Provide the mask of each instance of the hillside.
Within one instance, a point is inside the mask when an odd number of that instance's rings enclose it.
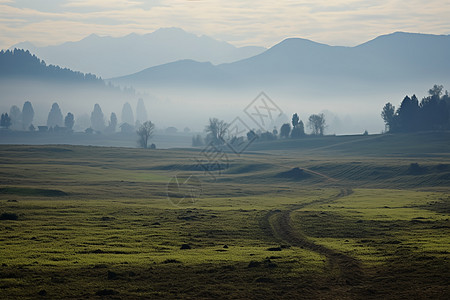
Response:
[[[236,47],[228,43],[217,40],[207,36],[198,36],[178,28],[162,28],[154,32],[142,35],[136,34],[131,34],[122,37],[100,36],[93,34],[79,41],[73,42],[67,42],[60,45],[41,47],[37,47],[27,42],[17,44],[12,47],[28,49],[34,54],[51,63],[90,73],[94,73],[106,78],[121,76],[137,72],[145,68],[164,64],[179,60],[188,59],[200,61],[207,61],[217,64],[232,62],[253,56],[266,50],[262,47]]]
[[[211,84],[216,84],[222,82],[228,82],[232,80],[226,73],[218,69],[209,62],[198,62],[191,60],[181,60],[146,69],[138,73],[122,77],[118,82],[123,85],[145,85],[151,82],[151,85],[184,85],[193,82],[201,82],[206,85]]]
[[[85,74],[80,72],[76,72],[69,69],[53,65],[47,65],[44,61],[33,55],[27,50],[17,49],[0,52],[0,79],[6,79],[10,80],[14,79],[23,80],[35,80],[44,81],[48,80],[62,82],[83,83],[87,83],[100,85],[104,84],[103,80],[92,74]]]
[[[86,111],[90,111],[95,103],[99,103],[104,107],[118,111],[123,103],[134,98],[134,94],[129,91],[125,91],[111,85],[107,85],[102,79],[92,74],[86,74],[57,66],[51,65],[47,65],[44,61],[27,51],[18,49],[0,52],[0,95],[4,100],[0,101],[0,112],[9,112],[11,105],[20,105],[25,101],[31,101],[36,110],[36,114],[44,118],[48,113],[47,109],[53,102],[57,101],[66,110],[77,114]],[[43,123],[44,119],[35,121]]]
[[[446,131],[438,132],[431,132],[425,132],[398,134],[382,134],[365,136],[361,135],[333,136],[326,136],[320,137],[308,136],[304,138],[294,139],[280,139],[268,142],[254,142],[249,146],[249,151],[270,151],[293,152],[304,155],[349,156],[353,157],[366,156],[414,157],[423,156],[432,157],[439,156],[448,157],[450,152],[450,132]]]

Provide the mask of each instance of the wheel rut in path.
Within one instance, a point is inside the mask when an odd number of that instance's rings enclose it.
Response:
[[[349,195],[353,192],[351,189],[341,189],[340,193],[328,198],[320,199],[310,202],[291,206],[289,210],[273,210],[267,213],[263,219],[264,227],[269,227],[273,236],[292,246],[296,246],[313,251],[325,256],[328,261],[328,271],[332,274],[331,278],[336,284],[356,285],[361,282],[363,273],[359,261],[345,254],[315,243],[307,238],[303,233],[298,231],[292,226],[291,213],[296,210],[315,204],[323,204],[330,203],[342,197]]]

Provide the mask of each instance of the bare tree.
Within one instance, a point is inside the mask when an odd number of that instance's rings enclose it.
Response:
[[[312,134],[315,135],[323,135],[326,125],[325,121],[325,117],[323,113],[319,114],[314,114],[309,117],[308,127],[312,130]]]
[[[154,130],[155,125],[150,121],[146,121],[141,125],[137,131],[137,133],[139,137],[138,142],[139,146],[146,149],[147,147],[148,149],[148,140],[153,136]]]
[[[228,125],[225,121],[217,119],[218,118],[210,118],[209,120],[209,124],[206,126],[205,131],[207,134],[207,139],[215,144],[223,144],[225,136],[226,136]]]

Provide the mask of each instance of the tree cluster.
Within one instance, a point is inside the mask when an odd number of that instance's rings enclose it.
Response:
[[[400,132],[412,132],[432,130],[450,130],[450,97],[448,91],[443,94],[443,86],[435,84],[433,88],[429,90],[427,98],[426,96],[419,102],[418,98],[414,95],[412,97],[406,96],[397,109],[390,103],[386,103],[382,110],[381,114],[386,126],[386,131],[393,133]]]
[[[83,130],[87,133],[115,133],[119,127],[123,133],[134,134],[136,129],[140,128],[142,123],[147,122],[147,112],[143,100],[139,99],[136,111],[139,119],[134,122],[133,110],[128,102],[124,104],[122,112],[122,124],[118,126],[118,119],[116,114],[112,112],[107,122],[99,104],[95,104],[90,116],[86,115],[86,117],[83,115],[76,121],[73,113],[69,112],[64,116],[58,102],[53,103],[47,117],[46,126],[38,126],[40,131],[57,132],[72,132],[75,124],[80,120],[79,126],[87,126]],[[11,106],[10,111],[1,115],[0,126],[6,129],[11,129],[17,131],[35,131],[36,127],[32,124],[35,116],[33,107],[30,101],[26,101],[23,106],[22,110],[16,105]]]
[[[10,126],[13,130],[30,130],[35,127],[32,124],[34,117],[34,110],[32,106],[31,102],[27,101],[23,104],[22,112],[19,107],[15,105],[12,106],[9,113],[4,113],[1,115],[0,126],[9,130]]]
[[[306,136],[304,124],[300,119],[296,112],[292,117],[291,124],[287,123],[283,124],[280,129],[280,138],[291,138],[295,139],[300,138]],[[307,125],[311,130],[311,135],[316,136],[322,136],[324,133],[326,127],[326,123],[324,114],[314,114],[309,116]]]
[[[246,137],[239,136],[232,136],[228,130],[229,124],[222,120],[215,118],[210,118],[208,124],[205,128],[206,136],[204,140],[200,134],[192,137],[192,146],[196,147],[203,146],[205,143],[209,144],[222,145],[225,143],[233,144],[235,143],[240,144]],[[268,141],[275,140],[278,138],[288,139],[289,138],[296,139],[301,138],[306,136],[304,124],[300,119],[296,112],[292,117],[291,123],[286,123],[281,126],[279,132],[276,127],[271,131],[251,130],[246,133],[246,136],[247,141]],[[322,114],[314,114],[309,117],[308,126],[312,130],[311,135],[323,135],[326,127],[325,116]]]
[[[8,129],[11,125],[12,124],[11,119],[8,114],[9,113],[3,113],[1,116],[0,122],[0,126],[5,128]]]
[[[144,148],[149,148],[148,143],[154,133],[155,125],[151,122],[147,120],[147,112],[143,100],[139,99],[137,106],[137,113],[138,119],[134,124],[134,115],[131,106],[128,102],[124,104],[122,111],[122,119],[123,123],[119,126],[123,133],[138,135],[138,146]],[[9,113],[1,113],[0,126],[6,129],[35,131],[35,127],[32,123],[34,118],[34,110],[30,101],[26,101],[23,106],[22,112],[16,105],[12,106]],[[60,132],[71,133],[75,124],[75,119],[74,114],[69,111],[64,118],[59,104],[55,102],[52,105],[47,118],[46,126],[39,126],[39,131],[52,132]],[[88,121],[91,125],[83,131],[90,134],[105,132],[106,133],[115,133],[117,129],[118,119],[114,112],[111,113],[108,125],[106,125],[105,118],[101,108],[99,104],[95,104]],[[156,147],[153,143],[150,148],[155,149]],[[216,139],[220,139],[220,136],[216,136]]]

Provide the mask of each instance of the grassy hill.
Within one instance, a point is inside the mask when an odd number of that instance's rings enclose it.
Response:
[[[361,156],[425,156],[430,155],[447,156],[450,152],[450,132],[418,132],[420,133],[400,134],[388,134],[364,136],[353,135],[343,136],[331,136],[315,137],[309,136],[299,139],[295,139],[279,140],[267,142],[256,142],[251,145],[249,150],[258,150],[262,151],[273,150],[295,152],[302,153],[307,152],[319,155]]]

